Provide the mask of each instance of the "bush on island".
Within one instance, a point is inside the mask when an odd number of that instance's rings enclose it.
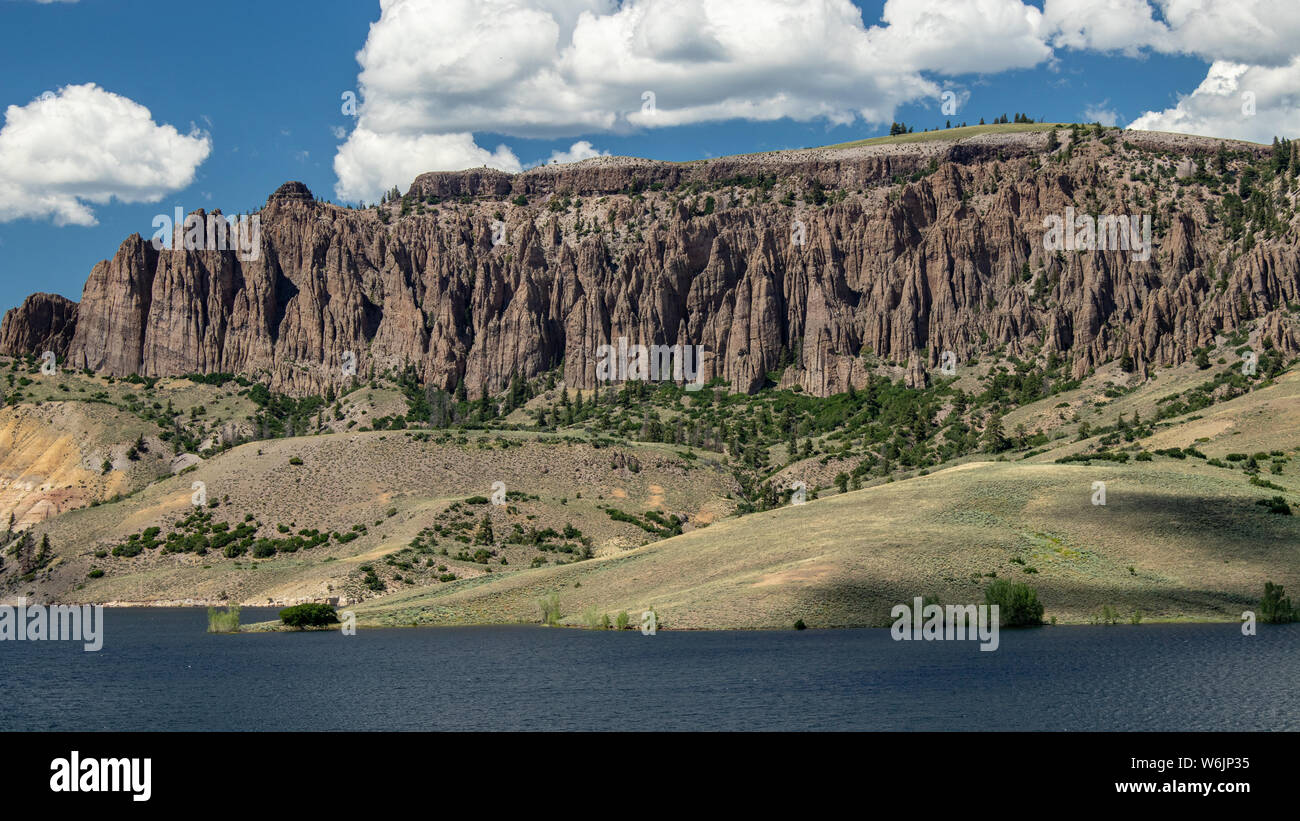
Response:
[[[339,620],[333,608],[326,604],[314,603],[306,603],[285,608],[278,612],[283,625],[299,628],[321,626],[338,623]]]
[[[1042,603],[1038,601],[1036,591],[1031,587],[1022,583],[1014,583],[1004,579],[995,579],[985,590],[986,605],[999,605],[1000,625],[1006,627],[1032,626],[1041,625],[1044,609]]]

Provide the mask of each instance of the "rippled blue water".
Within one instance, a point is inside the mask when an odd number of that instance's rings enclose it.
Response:
[[[92,654],[68,642],[0,642],[0,730],[699,730],[1207,730],[1300,729],[1300,625],[1261,628],[1255,637],[1243,637],[1236,625],[1130,625],[1002,631],[1000,650],[980,653],[975,642],[894,642],[887,630],[772,632],[604,632],[526,627],[491,627],[364,630],[353,636],[330,633],[207,635],[203,610],[131,609],[107,611],[104,649]],[[245,622],[272,618],[275,611],[244,610]]]

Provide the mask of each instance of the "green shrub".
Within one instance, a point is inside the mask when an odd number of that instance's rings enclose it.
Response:
[[[999,605],[1000,625],[1006,627],[1032,626],[1041,625],[1044,610],[1043,605],[1038,601],[1036,591],[1027,584],[1010,582],[1004,579],[996,579],[985,588],[985,601],[987,605]]]
[[[627,629],[630,621],[628,613],[625,611],[621,611],[616,618],[616,628],[620,630]]]
[[[1300,621],[1300,611],[1293,607],[1289,598],[1284,595],[1284,589],[1282,585],[1275,585],[1271,582],[1266,582],[1264,595],[1260,604],[1261,621],[1265,623],[1287,623]]]
[[[1112,606],[1107,604],[1103,606],[1099,615],[1093,617],[1093,622],[1097,624],[1114,625],[1119,623],[1120,617],[1118,611]]]
[[[240,606],[232,605],[223,610],[212,607],[208,607],[208,633],[233,633],[239,631],[240,619]]]
[[[112,555],[117,557],[130,558],[138,555],[143,551],[143,547],[139,541],[129,541],[113,548]]]
[[[1283,497],[1279,495],[1268,499],[1261,499],[1256,502],[1257,505],[1266,507],[1270,513],[1285,515],[1293,515],[1289,505]]]
[[[338,623],[338,618],[333,608],[326,604],[314,603],[306,603],[282,609],[279,613],[280,620],[287,626],[301,628],[312,626],[321,626]]]
[[[584,609],[582,616],[583,622],[587,629],[608,629],[609,625],[609,618],[607,614],[601,614],[598,610],[595,605],[591,605]]]
[[[553,592],[541,598],[538,602],[542,618],[542,623],[549,626],[558,626],[561,613],[560,597],[558,592]]]

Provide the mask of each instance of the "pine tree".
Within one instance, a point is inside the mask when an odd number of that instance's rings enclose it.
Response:
[[[523,405],[526,400],[526,387],[519,373],[517,371],[512,374],[510,386],[507,399],[507,408],[512,410]]]
[[[1220,142],[1214,157],[1214,169],[1217,174],[1222,175],[1227,172],[1227,151],[1224,143]]]
[[[485,513],[481,521],[475,537],[475,544],[490,545],[494,543],[494,534],[490,519]]]
[[[995,412],[991,415],[983,433],[983,443],[985,451],[991,453],[999,453],[1008,449],[1009,444],[1002,427],[1001,414]]]
[[[23,533],[15,550],[15,554],[19,564],[19,571],[20,575],[25,575],[34,571],[34,549],[33,540],[30,531]]]

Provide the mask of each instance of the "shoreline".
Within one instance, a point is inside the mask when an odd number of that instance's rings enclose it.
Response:
[[[314,600],[292,600],[263,604],[235,604],[225,601],[186,598],[148,601],[73,602],[69,601],[51,601],[38,605],[28,599],[27,606],[98,606],[107,609],[183,609],[204,610],[212,608],[230,608],[276,610],[307,603],[328,604],[339,612],[358,605]],[[1125,619],[1111,625],[1087,620],[1045,620],[1039,627],[1068,626],[1140,626],[1158,624],[1242,624],[1240,617],[1209,618],[1198,616],[1145,617],[1136,625]],[[356,625],[357,630],[368,629],[457,627],[548,626],[538,621],[502,620],[447,623],[422,623],[404,622],[382,623],[359,619]],[[692,627],[662,627],[658,629],[674,632],[762,632],[781,631],[800,632],[792,624],[777,626],[747,626],[739,625]],[[240,624],[240,632],[299,632],[298,628],[282,627],[276,619]],[[847,624],[830,626],[806,626],[805,630],[834,630],[889,629],[889,625]],[[606,632],[606,629],[593,629],[579,623],[550,625],[557,628]],[[339,625],[308,629],[312,631],[341,629]],[[0,601],[0,607],[17,606],[17,602]],[[1033,628],[1009,627],[1003,629],[1016,630]],[[633,625],[624,629],[636,631],[637,627]],[[608,632],[617,632],[617,628],[609,628]]]
[[[543,628],[603,633],[637,632],[639,628],[632,626],[620,630],[616,628],[590,628],[580,624],[545,625],[539,622],[484,622],[453,624],[380,624],[357,622],[356,631],[384,629],[414,629],[516,627]],[[998,629],[1017,632],[1056,627],[1137,627],[1156,625],[1239,625],[1241,621],[1168,618],[1144,620],[1136,625],[1129,622],[1106,624],[1087,622],[1046,622],[1037,626],[1019,627],[1003,627]],[[843,625],[828,627],[809,627],[799,630],[791,626],[777,627],[718,627],[658,628],[664,632],[793,632],[856,630],[891,630],[889,625]],[[274,621],[263,621],[240,625],[239,633],[312,632],[339,630],[341,625],[300,629],[288,627]]]

